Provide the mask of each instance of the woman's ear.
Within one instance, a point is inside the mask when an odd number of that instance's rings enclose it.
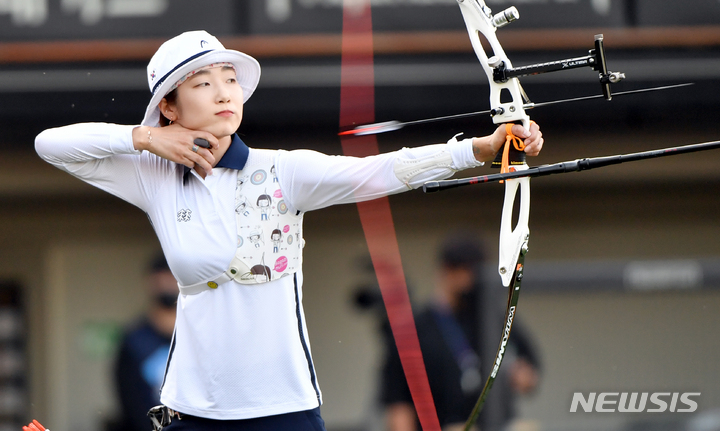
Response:
[[[175,104],[171,104],[166,98],[163,98],[158,105],[161,114],[171,123],[177,120],[176,108]]]

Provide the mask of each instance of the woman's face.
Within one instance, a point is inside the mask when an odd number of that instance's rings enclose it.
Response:
[[[175,117],[175,122],[188,129],[206,131],[219,138],[229,136],[236,132],[242,120],[243,108],[243,91],[236,79],[236,74],[233,68],[224,66],[201,70],[190,77],[177,88],[177,97],[175,103],[167,107]]]

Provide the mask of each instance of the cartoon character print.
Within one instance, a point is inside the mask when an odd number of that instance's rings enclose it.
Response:
[[[255,229],[251,231],[250,236],[249,234],[248,239],[255,247],[256,248],[258,248],[262,245],[260,244],[264,245],[264,241],[262,238],[262,230],[260,226],[256,226],[256,228]]]
[[[277,228],[272,231],[270,238],[273,244],[273,253],[278,253],[280,245],[282,241],[282,231],[278,228]]]
[[[285,276],[292,275],[300,265],[302,244],[301,223],[289,210],[279,187],[275,168],[269,164],[263,165],[259,163],[250,165],[245,172],[239,171],[236,184],[234,208],[238,235],[236,256],[248,267],[241,276],[243,282],[260,284]],[[265,261],[267,256],[272,256],[270,263]]]
[[[253,209],[252,205],[245,196],[239,196],[236,200],[236,206],[235,210],[236,214],[241,215],[248,217],[250,213],[249,210]]]
[[[271,281],[272,277],[271,270],[268,266],[259,264],[253,266],[250,270],[250,274],[254,277],[256,282],[261,283]]]
[[[261,221],[265,221],[269,220],[270,211],[271,211],[272,200],[271,196],[265,193],[258,196],[256,204],[257,208],[261,211]]]
[[[238,175],[237,180],[236,188],[236,192],[240,192],[245,184],[246,184],[250,176],[246,175]]]

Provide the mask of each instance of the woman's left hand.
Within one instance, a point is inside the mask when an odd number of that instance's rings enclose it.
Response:
[[[506,141],[506,126],[503,124],[498,126],[493,134],[483,138],[475,138],[473,141],[473,150],[477,160],[484,162],[492,161],[497,153],[502,148]],[[516,124],[512,126],[512,133],[516,136],[522,139],[525,146],[524,151],[528,156],[537,156],[540,152],[543,146],[544,140],[539,127],[536,122],[531,122],[530,126],[530,130],[527,130],[521,125]]]

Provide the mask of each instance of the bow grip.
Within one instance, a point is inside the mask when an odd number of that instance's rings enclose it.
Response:
[[[514,148],[510,143],[505,145],[510,145],[508,161],[510,166],[526,165],[526,155],[524,151],[519,151]],[[502,165],[502,150],[497,153],[495,158],[491,164],[491,168],[501,169]]]
[[[508,153],[508,167],[523,165],[526,165],[526,153],[522,150],[517,149],[511,140],[518,139],[522,143],[522,138],[517,137],[511,133],[506,141],[506,142],[497,154],[491,164],[491,168],[501,169],[502,165],[503,154],[505,150],[505,146],[509,146]],[[526,125],[525,127],[529,129]]]

